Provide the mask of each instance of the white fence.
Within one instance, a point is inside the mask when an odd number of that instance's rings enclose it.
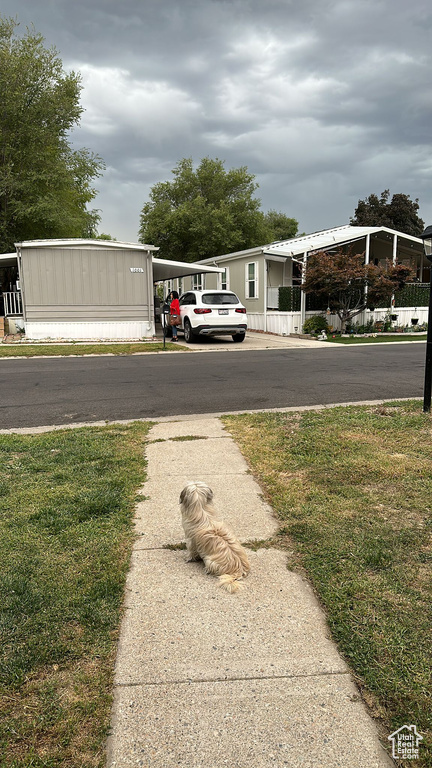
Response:
[[[301,316],[300,312],[288,312],[272,311],[264,315],[264,313],[252,313],[248,312],[247,316],[248,322],[248,327],[252,330],[257,330],[284,336],[302,332],[301,325]]]
[[[274,309],[277,309],[279,305],[279,287],[267,287],[267,307]]]
[[[247,313],[249,329],[267,332],[285,336],[302,332],[300,312],[269,311],[265,313]],[[409,308],[404,307],[390,310],[398,318],[391,323],[395,326],[411,326],[413,318],[419,321],[414,325],[420,325],[428,321],[428,308]],[[375,322],[384,319],[389,313],[389,309],[378,309],[373,311],[367,310],[353,318],[353,324],[364,324],[371,320]],[[335,315],[326,315],[313,310],[306,313],[306,318],[319,314],[323,314],[331,327],[335,330],[339,330],[341,326],[339,318]]]
[[[4,303],[4,309],[5,317],[18,316],[22,316],[22,305],[21,292],[16,291],[14,292],[5,292],[1,295],[3,295]]]

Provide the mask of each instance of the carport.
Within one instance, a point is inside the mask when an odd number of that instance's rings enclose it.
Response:
[[[204,272],[221,272],[219,268],[158,259],[153,254],[160,249],[151,245],[101,240],[66,239],[28,241],[16,244],[17,253],[0,255],[1,274],[15,274],[15,282],[2,287],[2,308],[6,322],[24,328],[27,339],[128,339],[151,338],[155,333],[154,304],[154,283],[165,280],[171,280]]]
[[[8,253],[6,254],[0,254],[0,339],[6,333],[16,331],[16,325],[22,324],[22,308],[21,293],[19,289],[17,253]]]

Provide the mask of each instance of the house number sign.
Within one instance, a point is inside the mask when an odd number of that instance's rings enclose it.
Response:
[[[133,273],[144,273],[144,269],[141,267],[130,267],[130,271]]]

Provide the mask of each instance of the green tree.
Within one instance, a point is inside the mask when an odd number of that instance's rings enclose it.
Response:
[[[260,200],[253,196],[258,186],[245,166],[225,171],[223,160],[203,158],[194,171],[192,158],[181,159],[173,170],[174,180],[155,184],[150,191],[150,200],[144,206],[141,213],[139,241],[160,246],[160,258],[191,262],[271,242],[274,238],[271,223],[260,209]]]
[[[354,254],[340,249],[332,253],[317,252],[308,259],[305,279],[301,289],[305,292],[325,298],[332,313],[338,314],[344,331],[347,322],[367,308],[373,308],[378,304],[390,302],[393,293],[402,289],[406,282],[414,277],[411,269],[405,265],[386,262],[385,266],[364,263],[364,254]]]
[[[58,237],[77,237],[94,235],[100,217],[96,210],[88,210],[87,205],[95,196],[96,192],[92,186],[93,179],[101,174],[104,166],[101,158],[86,149],[73,150],[68,143],[67,134],[79,121],[82,111],[80,104],[80,76],[74,72],[66,73],[55,48],[46,49],[42,36],[29,28],[21,38],[16,35],[17,21],[0,16],[0,252],[13,250],[14,242],[30,239]]]
[[[101,233],[94,236],[98,240],[115,241],[118,239],[116,238],[111,236],[110,234],[106,233]]]
[[[407,195],[399,193],[393,195],[389,202],[390,193],[387,189],[379,196],[372,194],[364,200],[359,200],[354,216],[350,221],[351,225],[360,226],[384,226],[414,236],[418,236],[424,231],[424,221],[418,217],[419,203],[418,198],[414,201]]]
[[[265,222],[269,230],[269,237],[267,242],[281,241],[291,239],[297,236],[298,232],[298,222],[295,218],[290,218],[282,212],[271,209],[264,216]]]

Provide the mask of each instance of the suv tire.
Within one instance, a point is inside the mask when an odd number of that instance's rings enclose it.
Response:
[[[238,343],[243,342],[245,338],[245,334],[233,334],[232,337],[233,341]]]
[[[196,335],[193,333],[190,322],[188,318],[185,318],[184,323],[184,338],[187,344],[188,343],[194,343],[196,340]]]

